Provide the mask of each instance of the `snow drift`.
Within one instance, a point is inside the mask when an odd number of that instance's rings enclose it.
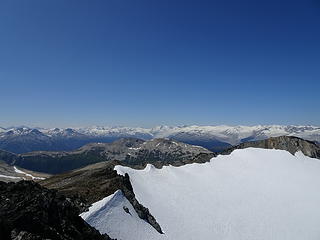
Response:
[[[154,230],[145,222],[138,218],[132,207],[119,191],[114,194],[118,197],[112,196],[95,209],[95,213],[83,219],[103,233],[108,233],[111,237],[124,240],[129,239],[143,240],[156,239],[189,240],[193,239],[248,240],[287,240],[307,240],[320,239],[320,205],[320,161],[305,156],[300,152],[294,156],[284,150],[272,150],[249,148],[240,150],[236,150],[229,155],[221,155],[204,164],[192,164],[179,167],[168,166],[158,170],[149,164],[144,170],[136,170],[121,166],[116,166],[116,170],[120,174],[128,173],[137,199],[142,204],[149,209],[160,225],[165,234],[160,234]],[[129,208],[130,214],[124,211],[123,206]]]
[[[90,207],[88,212],[85,212],[80,215],[84,220],[97,229],[102,233],[106,233],[113,238],[117,238],[118,240],[125,239],[141,239],[139,240],[148,239],[156,239],[160,235],[153,227],[143,220],[139,218],[133,207],[120,190],[117,190],[114,194],[107,197],[95,203]]]

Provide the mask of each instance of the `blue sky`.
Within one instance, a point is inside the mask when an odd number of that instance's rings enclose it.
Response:
[[[149,126],[164,124],[174,125],[189,124],[230,124],[234,125],[273,124],[307,124],[320,125],[320,3],[315,0],[287,1],[243,1],[233,0],[210,1],[138,0],[134,1],[116,0],[1,0],[0,8],[0,126],[18,125],[45,126],[75,126],[108,125]]]

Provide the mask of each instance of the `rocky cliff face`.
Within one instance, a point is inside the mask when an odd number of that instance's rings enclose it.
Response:
[[[86,145],[76,150],[68,152],[48,152],[44,151],[34,152],[19,155],[15,160],[14,164],[23,168],[35,171],[55,174],[71,170],[99,162],[115,160],[120,161],[131,167],[142,168],[147,164],[151,163],[158,167],[170,164],[176,166],[178,166],[194,162],[205,162],[210,160],[215,154],[207,149],[167,139],[156,139],[145,141],[133,138],[125,138],[109,143],[94,143]]]
[[[85,240],[89,239],[96,240],[105,240],[110,239],[107,235],[102,235],[95,229],[90,226],[79,217],[80,209],[80,201],[76,202],[65,197],[56,191],[47,189],[31,181],[21,181],[17,183],[8,183],[0,182],[0,240],[13,239],[18,240],[37,240],[46,239],[61,240],[74,239]]]
[[[291,154],[295,154],[296,152],[300,151],[305,155],[313,158],[317,158],[320,159],[320,146],[314,142],[301,139],[301,138],[289,136],[281,136],[279,137],[274,137],[264,140],[250,142],[246,142],[239,145],[231,148],[222,152],[221,154],[230,154],[233,150],[238,149],[240,149],[252,147],[256,148],[275,149],[285,150],[291,153]]]

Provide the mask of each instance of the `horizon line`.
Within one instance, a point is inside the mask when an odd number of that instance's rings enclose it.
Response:
[[[197,124],[167,125],[165,124],[155,125],[151,127],[138,126],[120,125],[100,125],[80,126],[56,127],[58,126],[52,127],[46,127],[36,126],[26,125],[22,124],[24,125],[1,126],[0,124],[0,128],[7,130],[20,128],[37,129],[56,129],[54,128],[63,129],[73,129],[94,128],[135,128],[148,129],[152,129],[160,127],[178,128],[193,127],[256,127],[260,126],[262,127],[279,126],[284,127],[282,126],[303,127],[320,127],[320,123],[319,125],[309,124],[250,124],[246,125],[242,124],[234,124],[236,125],[230,124]]]

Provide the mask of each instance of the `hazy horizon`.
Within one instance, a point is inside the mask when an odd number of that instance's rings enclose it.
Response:
[[[21,127],[45,129],[58,128],[92,128],[96,127],[115,128],[127,127],[130,128],[142,128],[149,129],[163,126],[170,127],[190,127],[194,126],[203,127],[215,127],[219,126],[240,127],[245,127],[264,126],[305,126],[320,127],[320,125],[308,124],[175,124],[177,125],[169,124],[148,125],[147,126],[139,125],[107,125],[109,124],[101,125],[94,124],[92,125],[74,125],[56,126],[34,125],[19,124],[17,125],[9,125],[5,126],[0,124],[0,127],[5,129],[16,128],[21,128]]]

